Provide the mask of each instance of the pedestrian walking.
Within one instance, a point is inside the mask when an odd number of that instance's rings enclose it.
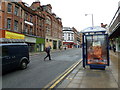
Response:
[[[51,47],[49,46],[45,48],[45,52],[47,53],[46,57],[44,58],[44,62],[45,60],[48,56],[50,61],[51,59],[50,51]]]
[[[113,44],[113,48],[114,54],[116,52],[116,48],[115,44]]]

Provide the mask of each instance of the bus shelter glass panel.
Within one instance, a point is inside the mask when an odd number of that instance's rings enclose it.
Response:
[[[98,64],[107,65],[108,64],[107,49],[107,39],[106,41],[107,37],[106,35],[87,35],[86,38],[86,48],[87,46],[86,50],[87,54],[87,58],[86,63],[89,64]]]

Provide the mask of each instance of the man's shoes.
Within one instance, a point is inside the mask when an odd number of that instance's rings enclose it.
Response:
[[[50,58],[49,60],[51,60]]]

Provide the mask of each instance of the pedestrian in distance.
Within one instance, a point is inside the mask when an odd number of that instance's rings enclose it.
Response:
[[[114,54],[116,52],[116,48],[115,44],[113,44],[113,48]]]
[[[109,45],[109,50],[111,50],[111,45]]]
[[[50,61],[51,59],[50,51],[51,47],[49,46],[45,48],[45,51],[47,55],[46,56],[44,59],[44,62],[45,60],[48,56]]]
[[[59,49],[62,50],[62,46],[60,46]]]
[[[64,50],[66,50],[66,47],[64,47]]]

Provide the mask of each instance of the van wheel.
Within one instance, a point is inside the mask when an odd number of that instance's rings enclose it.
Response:
[[[20,69],[22,69],[22,70],[27,68],[27,62],[24,60],[23,60],[20,65]]]

